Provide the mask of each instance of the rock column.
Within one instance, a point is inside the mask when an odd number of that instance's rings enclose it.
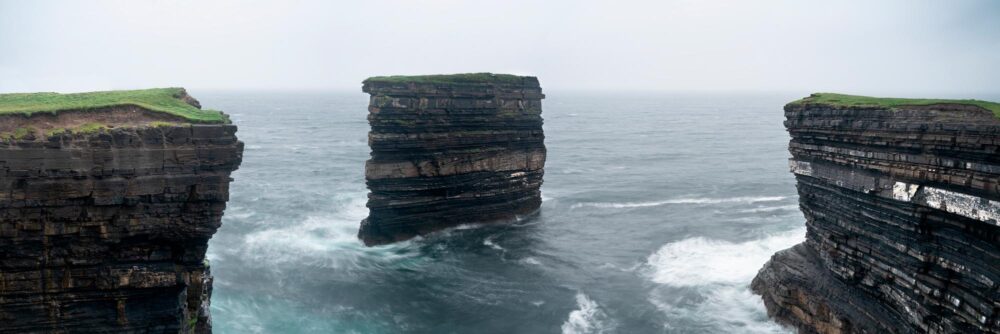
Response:
[[[457,76],[404,77],[377,77],[364,81],[363,91],[370,94],[369,113],[371,158],[365,165],[366,182],[370,191],[368,205],[370,216],[362,222],[359,235],[366,244],[373,245],[403,240],[447,227],[465,224],[511,221],[537,212],[541,203],[540,191],[546,155],[541,115],[543,94],[536,78],[499,75],[488,75],[473,79]]]

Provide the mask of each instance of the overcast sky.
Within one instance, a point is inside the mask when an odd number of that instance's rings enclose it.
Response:
[[[537,75],[546,90],[778,91],[834,91],[863,94],[928,93],[981,95],[1000,93],[1000,1],[920,1],[806,1],[802,0],[744,1],[685,0],[633,1],[460,1],[456,0],[398,1],[30,1],[0,0],[0,92],[47,91],[82,91],[170,86],[204,89],[360,90],[360,81],[372,75],[472,72],[495,72]]]

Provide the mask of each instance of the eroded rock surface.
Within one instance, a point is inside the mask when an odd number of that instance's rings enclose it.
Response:
[[[225,124],[200,125],[174,124],[147,126],[125,123],[90,133],[67,133],[0,139],[0,333],[147,333],[210,332],[209,301],[213,281],[205,256],[209,239],[218,229],[228,195],[230,175],[241,163],[243,144],[235,138],[236,126]],[[120,110],[102,109],[92,116],[102,119],[118,112],[135,113],[133,106]],[[9,116],[23,123],[31,118]],[[55,116],[42,116],[50,122]]]
[[[541,115],[541,100],[544,96],[535,77],[518,77],[502,82],[458,82],[454,83],[366,80],[362,91],[371,94],[369,109],[371,159],[367,161],[365,171],[367,184],[370,191],[368,205],[371,214],[362,223],[359,235],[367,245],[387,243],[461,224],[509,221],[535,213],[541,204],[540,190],[546,154]]]
[[[776,254],[751,283],[754,291],[762,295],[769,314],[778,321],[795,326],[802,333],[1000,333],[1000,225],[997,220],[1000,209],[1000,122],[987,110],[974,107],[946,105],[889,108],[875,107],[852,107],[804,103],[785,106],[786,126],[790,134],[791,169],[797,180],[801,207],[807,223],[807,242]]]

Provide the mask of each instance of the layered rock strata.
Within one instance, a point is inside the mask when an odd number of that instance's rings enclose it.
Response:
[[[795,174],[802,212],[807,220],[806,242],[775,254],[752,282],[753,291],[762,295],[769,314],[780,322],[796,327],[800,333],[1000,333],[1000,148],[1000,122],[990,111],[976,106],[953,104],[913,106],[847,106],[829,103],[811,103],[808,99],[785,106],[786,126],[792,138],[789,146],[791,171]]]
[[[243,144],[235,138],[236,126],[228,124],[192,124],[183,118],[154,112],[132,104],[85,110],[66,110],[36,115],[0,115],[0,124],[40,125],[27,134],[0,139],[0,333],[169,333],[210,332],[209,301],[213,280],[205,256],[209,240],[219,227],[228,196],[230,175],[241,163]],[[51,129],[53,123],[61,126],[80,123],[101,125],[83,129]],[[181,97],[198,104],[185,94]]]
[[[371,214],[362,222],[359,237],[368,245],[383,244],[462,224],[509,221],[537,212],[541,203],[540,191],[546,155],[542,126],[541,89],[535,77],[483,74],[407,77],[375,77],[364,81],[363,91],[370,94],[369,112],[371,157],[365,167],[367,185],[370,191],[367,205]]]

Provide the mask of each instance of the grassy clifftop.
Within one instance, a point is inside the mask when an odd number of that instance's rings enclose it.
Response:
[[[51,93],[24,93],[0,94],[0,115],[18,114],[29,115],[40,113],[50,113],[55,114],[63,111],[80,110],[89,110],[119,106],[134,105],[151,111],[164,113],[180,117],[194,123],[228,123],[228,117],[219,111],[213,110],[202,110],[181,99],[187,95],[183,88],[156,88],[154,89],[110,91],[67,94]]]
[[[507,74],[479,73],[464,73],[460,74],[450,74],[407,76],[400,75],[392,76],[381,76],[371,77],[365,80],[364,83],[373,83],[377,82],[386,83],[432,83],[451,84],[474,83],[518,84],[522,84],[525,77]]]
[[[967,99],[918,99],[896,98],[882,98],[830,93],[815,93],[810,96],[790,103],[792,105],[810,103],[815,103],[842,106],[873,106],[884,107],[919,106],[942,104],[952,104],[977,106],[991,111],[996,117],[1000,118],[1000,103],[979,100]]]

